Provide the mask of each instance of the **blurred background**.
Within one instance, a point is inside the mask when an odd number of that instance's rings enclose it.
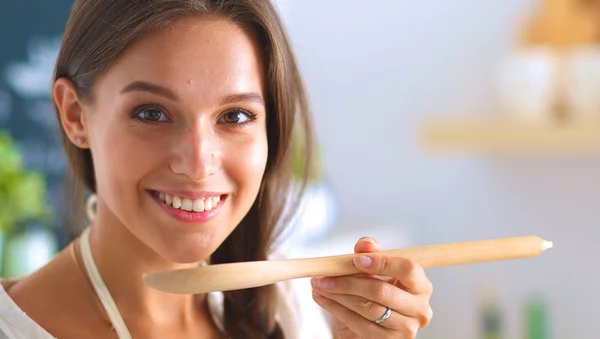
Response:
[[[435,313],[433,323],[419,334],[419,338],[502,339],[599,339],[600,323],[596,320],[600,274],[593,268],[600,255],[599,237],[600,205],[600,0],[507,0],[501,1],[443,0],[280,0],[275,2],[282,15],[305,78],[315,118],[322,166],[295,218],[292,236],[281,246],[291,257],[348,253],[358,238],[367,234],[380,240],[384,248],[391,248],[535,234],[554,242],[555,248],[534,259],[432,269],[427,271],[436,289],[431,303]],[[71,239],[69,206],[64,207],[66,167],[49,95],[51,72],[72,0],[4,0],[0,6],[0,191],[1,277],[19,277],[44,264]]]

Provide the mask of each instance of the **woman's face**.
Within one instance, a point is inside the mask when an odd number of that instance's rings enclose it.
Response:
[[[149,35],[130,47],[96,83],[93,103],[85,114],[86,128],[93,157],[99,197],[105,213],[121,223],[142,242],[167,259],[177,262],[195,262],[206,258],[221,244],[247,213],[257,196],[267,161],[267,140],[263,65],[260,52],[251,34],[225,19],[205,17],[191,17],[182,20],[165,30]]]

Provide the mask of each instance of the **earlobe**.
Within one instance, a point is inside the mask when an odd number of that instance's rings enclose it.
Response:
[[[73,84],[71,81],[65,78],[59,78],[55,83],[53,89],[53,95],[54,101],[58,109],[60,116],[60,122],[66,134],[74,145],[81,148],[86,148],[89,146],[87,140],[87,131],[84,116],[84,105],[78,97]]]

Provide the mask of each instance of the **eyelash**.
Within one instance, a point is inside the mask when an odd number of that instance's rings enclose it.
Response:
[[[168,114],[164,113],[165,109],[158,105],[152,104],[138,107],[131,114],[132,118],[140,123],[157,125],[165,121],[153,121],[149,120],[139,117],[140,113],[144,112],[146,110],[155,110],[157,111],[168,119],[169,119]],[[235,125],[235,127],[243,128],[248,126],[255,122],[257,118],[257,114],[251,112],[243,109],[236,108],[226,111],[220,115],[218,120],[221,120],[226,114],[231,113],[241,113],[247,116],[248,120],[244,122],[238,123],[224,123],[230,125]]]
[[[168,114],[164,113],[165,109],[158,105],[152,104],[148,104],[150,105],[144,105],[137,108],[131,113],[132,118],[140,123],[157,125],[164,122],[165,121],[153,121],[149,120],[139,117],[140,113],[144,112],[146,110],[155,110],[157,111],[168,119],[169,119]]]
[[[236,127],[243,128],[248,126],[252,124],[256,121],[257,117],[257,114],[251,112],[243,109],[235,108],[237,109],[233,109],[226,111],[220,115],[219,120],[223,119],[226,114],[233,113],[241,113],[247,116],[248,120],[244,122],[238,123],[234,123],[230,124],[226,123],[224,124],[233,125]]]

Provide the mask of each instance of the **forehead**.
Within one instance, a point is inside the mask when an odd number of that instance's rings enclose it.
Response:
[[[192,93],[209,95],[221,92],[262,90],[264,73],[261,54],[255,40],[250,32],[223,18],[204,16],[185,17],[166,29],[149,34],[128,48],[122,56],[111,67],[99,82],[107,86],[117,86],[139,80],[152,82],[171,87],[180,92],[190,91]]]

